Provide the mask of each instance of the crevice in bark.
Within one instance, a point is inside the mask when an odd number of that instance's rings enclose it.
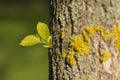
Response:
[[[72,15],[71,7],[68,7],[68,10],[70,18],[71,22],[70,20],[71,26],[71,35],[75,34],[74,33],[74,22],[72,18],[73,18]]]

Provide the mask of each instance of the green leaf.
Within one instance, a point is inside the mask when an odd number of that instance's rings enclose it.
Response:
[[[43,47],[48,48],[52,47],[51,46],[47,44],[48,45],[43,45]]]
[[[47,41],[51,46],[52,44],[52,36],[49,36],[47,40]]]
[[[50,35],[48,27],[45,23],[39,22],[37,25],[37,31],[40,36],[43,40],[47,41],[47,40]]]
[[[21,46],[30,46],[35,45],[39,43],[40,43],[40,39],[34,35],[29,35],[25,37],[20,43]]]
[[[48,41],[44,43],[43,46],[44,47],[48,48],[52,47],[52,36],[49,36],[47,40]]]

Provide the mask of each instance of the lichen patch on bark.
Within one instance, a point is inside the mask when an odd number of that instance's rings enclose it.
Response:
[[[76,60],[77,61],[75,66],[69,66],[66,62],[65,60],[61,60],[61,54],[63,49],[67,50],[67,49],[69,45],[69,38],[70,36],[74,36],[82,33],[82,32],[86,27],[87,26],[100,25],[105,26],[105,29],[111,29],[114,24],[120,25],[120,1],[118,0],[73,0],[51,0],[51,5],[50,9],[51,15],[51,20],[50,24],[51,24],[50,30],[51,28],[51,33],[53,37],[53,48],[51,49],[50,50],[49,58],[50,62],[50,80],[84,80],[88,77],[92,78],[90,79],[93,80],[119,80],[120,72],[120,63],[119,65],[120,60],[120,56],[119,51],[116,51],[114,45],[115,47],[114,42],[112,39],[106,42],[98,32],[94,37],[91,38],[91,48],[92,50],[90,52],[91,54],[83,56],[79,56],[75,58]],[[111,52],[112,54],[112,58],[107,61],[109,62],[101,63],[99,59],[101,50],[106,50]],[[62,29],[65,33],[66,34],[64,38],[65,39],[61,39],[57,31],[61,30]]]

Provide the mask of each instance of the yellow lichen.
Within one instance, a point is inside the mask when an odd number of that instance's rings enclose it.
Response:
[[[107,29],[106,30],[102,32],[102,36],[106,42],[108,40],[111,38],[110,30],[108,29]]]
[[[103,29],[103,27],[101,26],[89,26],[84,29],[81,34],[76,35],[73,37],[71,36],[70,40],[69,38],[69,43],[67,51],[63,51],[62,54],[62,58],[66,58],[63,60],[66,60],[68,64],[72,65],[70,66],[76,65],[76,61],[75,57],[76,59],[78,55],[88,55],[90,53],[91,45],[92,47],[91,41],[92,37],[96,37],[93,35],[102,35],[102,38],[106,41],[114,40],[114,46],[117,51],[120,51],[120,40],[119,42],[120,38],[120,28],[115,25],[114,25],[112,29],[111,28],[111,33],[109,29]],[[102,53],[101,51],[100,59],[103,63],[104,62],[108,60],[112,55],[109,51],[103,51]],[[62,38],[64,37],[64,33],[61,33]],[[89,78],[85,80],[90,80],[90,78]]]
[[[73,55],[75,55],[75,51],[69,51],[68,54]]]
[[[75,38],[75,42],[79,42],[83,41],[83,37],[82,34],[78,34],[80,35],[76,35]]]
[[[103,30],[103,26],[94,26],[94,30],[97,31],[102,31]]]
[[[85,29],[88,33],[89,36],[93,36],[95,32],[95,30],[93,26],[89,26],[85,28]]]
[[[62,31],[61,34],[61,35],[62,40],[65,36],[65,32]]]
[[[76,61],[74,55],[70,54],[68,54],[66,59],[68,63],[72,66],[76,65]]]
[[[75,57],[77,57],[79,55],[85,55],[89,54],[90,50],[90,39],[87,34],[89,33],[82,33],[85,35],[79,34],[75,36],[75,39],[70,39],[69,49],[68,50],[66,60],[67,60],[67,64],[68,62],[71,66],[76,65],[76,62]],[[88,39],[86,38],[84,37],[88,37]],[[85,40],[87,41],[84,41]]]
[[[70,42],[70,46],[77,52],[81,55],[84,55],[89,53],[90,49],[90,45],[84,41],[83,40],[83,39],[82,35],[79,35],[75,37],[75,40],[71,41]]]
[[[64,36],[65,38],[65,32],[61,30],[59,31],[58,32],[63,40]]]
[[[120,38],[120,27],[116,26],[118,25],[113,25],[112,34],[113,39],[114,37],[114,44],[115,50],[120,51],[120,40],[119,42]]]
[[[114,24],[112,31],[112,36],[115,37],[120,37],[120,28],[115,25]]]
[[[103,51],[101,54],[100,59],[103,63],[104,62],[108,60],[112,55],[109,51]]]
[[[62,58],[65,58],[67,54],[65,50],[63,51],[62,52],[62,56],[61,54]]]
[[[91,78],[89,77],[87,78],[85,79],[87,80],[91,80]]]
[[[120,40],[119,42],[120,38],[120,37],[116,38],[114,40],[114,46],[117,51],[120,51]]]

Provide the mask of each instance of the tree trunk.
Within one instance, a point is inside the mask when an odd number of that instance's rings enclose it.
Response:
[[[67,52],[69,47],[69,38],[70,38],[82,33],[82,31],[88,26],[94,25],[99,26],[103,25],[105,29],[111,29],[114,24],[120,25],[120,1],[118,0],[51,0],[50,7],[50,28],[53,39],[53,46],[50,50],[49,48],[49,80],[87,80],[88,76],[91,80],[120,80],[119,78],[120,76],[120,63],[119,65],[120,59],[120,53],[114,49],[114,46],[112,41],[106,41],[101,38],[100,34],[98,34],[95,36],[91,38],[91,46],[90,46],[92,51],[90,51],[88,55],[86,55],[80,56],[82,55],[75,56],[76,64],[77,65],[72,65],[68,64],[66,58],[62,58],[62,53],[63,51]],[[106,50],[112,53],[112,57],[107,61],[105,62],[101,62],[99,56],[100,58],[101,52],[102,50]],[[65,35],[60,33],[65,32]],[[64,38],[62,37],[60,36],[64,36]]]

